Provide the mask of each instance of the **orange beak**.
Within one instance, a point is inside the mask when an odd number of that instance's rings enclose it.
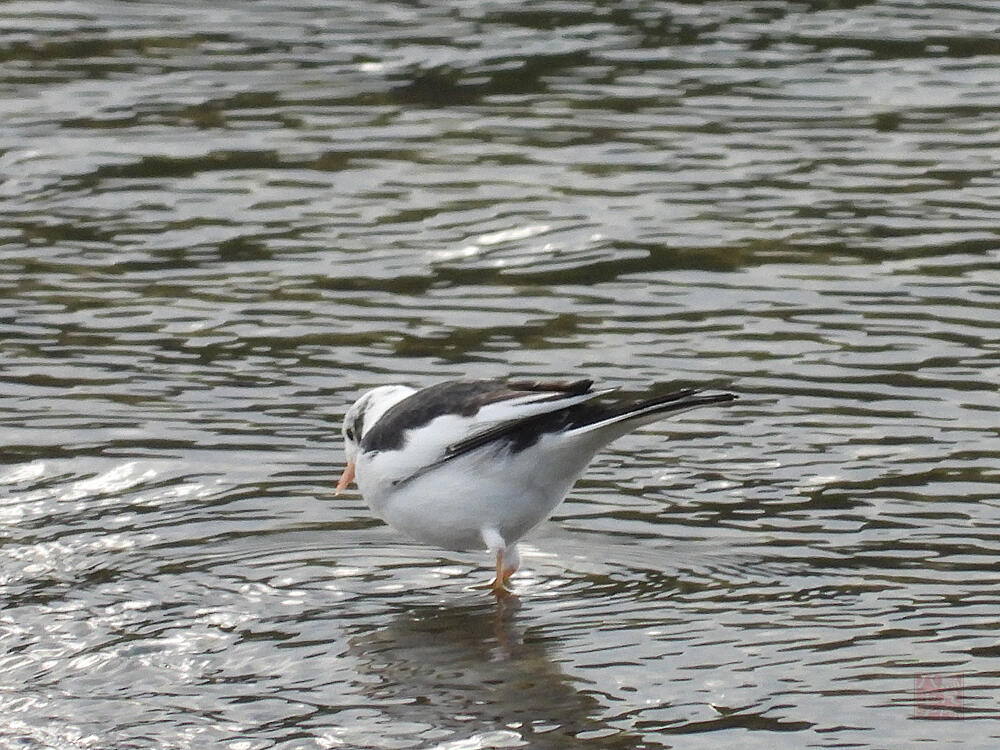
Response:
[[[347,463],[347,465],[340,478],[336,487],[335,494],[338,495],[355,479],[355,463],[352,461]]]

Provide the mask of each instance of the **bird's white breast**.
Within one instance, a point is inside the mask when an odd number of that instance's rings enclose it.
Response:
[[[561,435],[546,435],[529,449],[515,453],[502,445],[494,444],[447,461],[428,471],[420,471],[441,457],[444,445],[436,453],[430,443],[419,445],[424,428],[412,432],[413,450],[408,440],[402,451],[391,451],[362,457],[358,466],[358,484],[366,501],[373,511],[391,525],[420,541],[451,549],[473,549],[482,547],[482,529],[495,528],[511,544],[546,518],[563,499],[593,455],[588,446],[569,446]]]

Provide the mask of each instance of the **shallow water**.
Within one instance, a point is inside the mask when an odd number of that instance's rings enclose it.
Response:
[[[11,2],[0,20],[0,302],[2,374],[0,748],[625,748],[994,746],[1000,734],[1000,571],[1000,292],[1000,77],[996,4],[983,2],[719,3],[212,3]],[[515,601],[498,606],[486,592],[487,559],[417,546],[372,519],[358,495],[332,496],[342,463],[339,426],[345,407],[372,384],[505,375],[587,376],[638,394],[654,381],[705,382],[740,392],[736,405],[698,410],[624,438],[601,455],[552,519],[528,538]]]

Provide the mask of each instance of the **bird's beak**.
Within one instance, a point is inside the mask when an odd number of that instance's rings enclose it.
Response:
[[[355,464],[353,461],[349,461],[340,478],[336,487],[335,494],[338,495],[355,479]]]

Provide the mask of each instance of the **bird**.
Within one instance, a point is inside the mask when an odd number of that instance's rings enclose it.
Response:
[[[510,594],[509,579],[521,564],[517,541],[551,515],[599,451],[613,441],[639,427],[692,408],[734,401],[737,394],[686,387],[622,402],[607,399],[616,388],[594,388],[593,380],[461,379],[443,381],[418,390],[405,385],[383,385],[368,390],[347,409],[342,426],[346,466],[335,489],[338,496],[354,481],[371,511],[390,526],[420,542],[453,551],[488,550],[496,571],[490,587],[497,598]]]

